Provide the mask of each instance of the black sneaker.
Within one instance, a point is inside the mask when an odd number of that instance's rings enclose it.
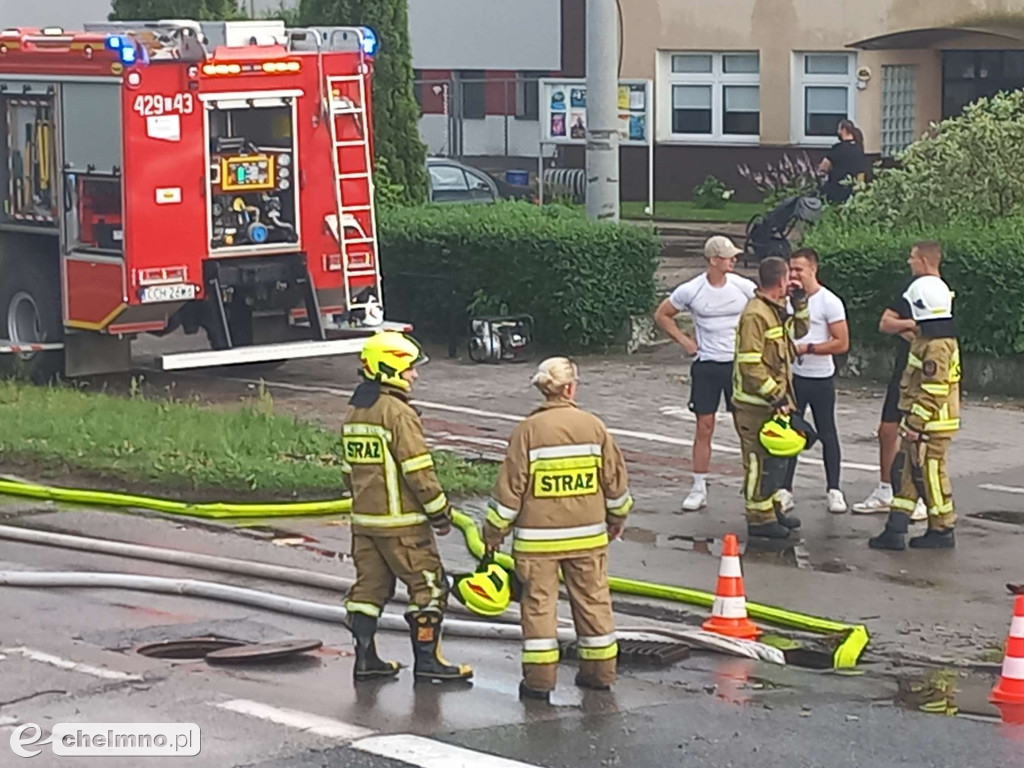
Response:
[[[940,531],[933,529],[929,529],[924,535],[910,539],[909,546],[915,549],[950,549],[955,548],[955,536],[953,528]]]
[[[771,523],[756,525],[748,523],[748,536],[751,537],[780,540],[789,538],[791,534],[791,529],[777,521]]]

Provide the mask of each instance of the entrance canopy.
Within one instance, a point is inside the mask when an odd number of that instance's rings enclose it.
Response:
[[[944,44],[968,35],[992,36],[994,42],[1001,41],[1014,47],[1024,44],[1024,27],[1017,28],[1011,27],[955,26],[953,27],[937,27],[908,30],[876,36],[848,44],[847,47],[862,50],[931,49],[941,49]]]

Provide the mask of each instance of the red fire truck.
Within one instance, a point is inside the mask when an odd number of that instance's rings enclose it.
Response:
[[[130,369],[132,340],[140,335],[206,334],[210,349],[158,356],[157,365],[166,370],[293,359],[358,351],[362,338],[383,325],[372,170],[372,119],[370,95],[375,37],[366,27],[288,30],[274,22],[246,23],[243,27],[177,22],[91,24],[84,32],[25,28],[0,31],[0,114],[8,140],[0,150],[0,369],[22,368],[38,380],[60,372],[72,376]]]

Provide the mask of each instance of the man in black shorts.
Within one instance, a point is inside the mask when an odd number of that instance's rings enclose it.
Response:
[[[889,513],[894,491],[891,482],[891,468],[899,446],[899,426],[903,415],[898,407],[900,380],[907,363],[911,340],[917,332],[917,326],[912,317],[910,307],[903,295],[910,282],[919,277],[927,275],[940,276],[941,249],[937,243],[921,243],[912,249],[908,262],[913,277],[901,291],[898,298],[882,314],[879,325],[880,332],[896,337],[897,345],[892,376],[888,385],[878,432],[880,471],[880,483],[865,501],[853,504],[852,511],[859,514],[874,514]],[[920,499],[911,519],[918,522],[927,519],[927,509]]]
[[[735,358],[736,331],[741,313],[753,296],[757,286],[750,280],[734,273],[736,258],[742,251],[723,235],[709,238],[705,246],[706,272],[676,288],[662,303],[654,316],[658,325],[695,360],[692,366],[689,408],[696,416],[697,425],[693,448],[693,487],[681,506],[684,511],[695,511],[707,506],[708,494],[706,481],[709,470],[716,413],[724,396],[726,407],[731,410],[733,362]],[[676,324],[676,315],[687,310],[693,318],[696,340],[682,332]]]

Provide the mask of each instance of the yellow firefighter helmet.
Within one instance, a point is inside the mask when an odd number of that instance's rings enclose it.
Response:
[[[508,571],[500,565],[492,561],[485,561],[474,573],[455,576],[453,585],[456,598],[473,612],[486,617],[496,617],[505,612],[513,598],[512,579]]]
[[[363,376],[367,379],[408,391],[411,385],[402,377],[403,373],[417,364],[424,364],[428,359],[417,341],[407,334],[395,331],[384,331],[373,335],[365,343],[360,355]]]
[[[759,435],[760,443],[771,456],[783,458],[795,457],[803,451],[807,445],[807,435],[793,427],[791,418],[787,415],[777,414],[764,423]]]

